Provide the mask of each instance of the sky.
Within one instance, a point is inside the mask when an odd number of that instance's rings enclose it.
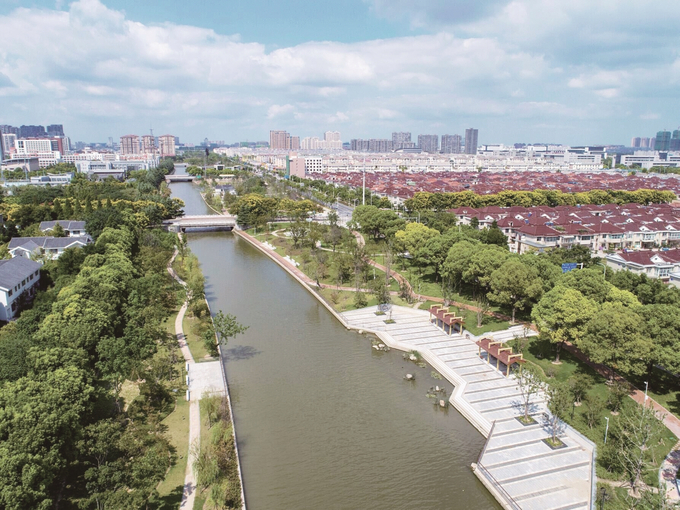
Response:
[[[175,134],[183,141],[222,140],[227,142],[268,140],[271,129],[284,129],[298,136],[321,136],[327,129],[340,131],[344,142],[354,138],[390,138],[393,131],[412,131],[414,141],[418,134],[463,134],[467,127],[479,128],[479,143],[629,144],[632,136],[654,136],[657,131],[680,127],[680,12],[676,0],[336,0],[208,0],[188,2],[184,0],[0,0],[0,124],[62,124],[72,141],[105,141],[126,134]]]

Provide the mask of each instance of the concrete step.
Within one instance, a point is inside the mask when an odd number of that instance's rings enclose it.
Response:
[[[563,474],[569,470],[590,466],[590,459],[584,460],[575,460],[568,464],[562,464],[546,469],[540,469],[535,462],[523,469],[522,464],[515,464],[512,469],[500,468],[500,471],[505,471],[505,476],[496,473],[497,470],[489,470],[500,484],[506,484],[528,479],[538,476],[542,476],[558,472]],[[526,470],[525,473],[519,474],[522,470]],[[581,453],[580,457],[585,457]]]
[[[528,462],[534,460],[543,459],[548,457],[553,458],[575,451],[583,451],[581,447],[575,445],[569,447],[556,450],[547,453],[533,453],[529,452],[524,456],[514,456],[510,459],[496,461],[488,454],[485,451],[483,466],[489,470],[498,468],[523,462]]]

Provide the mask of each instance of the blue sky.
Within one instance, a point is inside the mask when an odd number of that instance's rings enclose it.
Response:
[[[97,141],[130,133],[172,133],[186,140],[266,140],[270,129],[284,129],[301,136],[319,136],[327,129],[340,130],[344,141],[357,137],[389,137],[393,130],[408,130],[416,134],[462,134],[466,126],[480,129],[480,143],[546,142],[627,144],[632,136],[653,136],[657,130],[680,126],[680,17],[677,0],[659,0],[652,5],[638,0],[422,0],[268,1],[90,0],[34,1],[0,0],[0,22],[3,44],[0,48],[0,124],[63,124],[73,140]]]

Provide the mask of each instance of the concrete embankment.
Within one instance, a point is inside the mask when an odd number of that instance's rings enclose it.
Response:
[[[187,398],[190,402],[190,410],[189,451],[183,493],[180,508],[193,509],[196,492],[196,481],[193,465],[196,459],[192,451],[192,446],[200,447],[200,431],[201,425],[199,400],[205,395],[217,392],[226,394],[234,437],[234,444],[237,468],[241,491],[242,510],[246,510],[245,490],[244,486],[236,431],[230,393],[222,356],[222,350],[216,335],[216,339],[219,356],[219,361],[203,363],[196,363],[186,341],[186,337],[183,328],[183,319],[188,307],[188,302],[184,302],[175,321],[175,333],[181,350],[186,362],[188,387]],[[168,272],[179,284],[186,288],[186,284],[176,273],[171,266],[178,254],[177,248],[167,266]],[[214,368],[218,365],[219,375],[217,379],[222,386],[221,390],[217,387]],[[210,310],[209,304],[206,299],[206,304]]]
[[[526,427],[515,418],[521,413],[518,404],[520,400],[516,384],[512,378],[508,378],[480,355],[474,338],[461,335],[448,335],[429,321],[429,312],[401,307],[393,307],[394,324],[386,324],[383,316],[376,316],[374,308],[338,313],[315,291],[313,282],[290,263],[244,231],[233,232],[273,260],[301,284],[347,328],[376,335],[387,345],[401,351],[415,351],[455,387],[449,401],[488,441],[477,462],[472,466],[475,474],[505,509],[551,509],[566,508],[584,510],[591,508],[594,501],[593,490],[595,486],[594,465],[594,445],[571,428],[567,428],[559,435],[566,447],[554,450],[543,441],[550,435],[539,422],[547,411],[543,398],[537,399],[531,410],[537,421],[534,425]],[[519,330],[494,333],[500,339],[511,339]]]

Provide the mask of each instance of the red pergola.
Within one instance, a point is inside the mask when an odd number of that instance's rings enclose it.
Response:
[[[520,366],[527,361],[523,359],[523,354],[513,354],[512,347],[504,346],[504,342],[498,341],[494,341],[493,338],[483,338],[476,342],[479,348],[479,354],[481,358],[481,350],[485,350],[487,353],[487,363],[489,363],[489,356],[492,356],[496,358],[496,369],[500,371],[500,362],[503,362],[506,366],[506,377],[509,375],[510,367],[517,362]]]
[[[449,311],[449,307],[444,307],[441,305],[434,305],[429,308],[430,320],[432,320],[432,316],[434,316],[438,326],[441,320],[441,326],[446,332],[445,325],[449,325],[448,334],[451,335],[453,331],[453,327],[457,324],[460,333],[462,334],[464,318],[462,317],[457,317],[455,313]]]

